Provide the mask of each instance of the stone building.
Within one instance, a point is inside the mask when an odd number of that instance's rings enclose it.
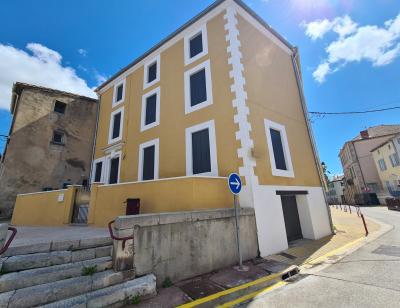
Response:
[[[372,127],[360,132],[360,134],[351,140],[346,142],[340,151],[339,155],[342,165],[345,178],[345,187],[344,194],[346,202],[352,204],[379,204],[379,199],[384,191],[378,173],[371,150],[393,137],[400,132],[400,125],[380,125]]]
[[[12,98],[10,110],[13,116],[8,141],[1,159],[0,168],[0,216],[11,216],[17,194],[59,189],[68,184],[86,184],[89,177],[96,122],[97,106],[97,100],[90,98],[52,89],[16,82],[12,90]]]

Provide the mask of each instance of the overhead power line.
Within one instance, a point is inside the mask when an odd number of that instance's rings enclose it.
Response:
[[[383,108],[379,109],[375,109],[360,111],[355,111],[337,112],[322,112],[310,111],[309,114],[314,115],[319,115],[323,116],[328,115],[340,115],[359,114],[372,113],[376,112],[380,112],[397,109],[400,109],[400,106],[394,106],[396,107]]]

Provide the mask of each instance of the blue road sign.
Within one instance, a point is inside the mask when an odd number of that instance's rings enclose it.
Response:
[[[241,180],[238,174],[234,173],[231,173],[228,178],[228,185],[231,192],[236,195],[239,193],[240,193],[242,186]]]

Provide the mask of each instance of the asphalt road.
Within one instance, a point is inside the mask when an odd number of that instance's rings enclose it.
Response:
[[[393,229],[332,265],[314,274],[300,276],[298,281],[272,291],[248,303],[248,307],[347,307],[400,307],[400,212],[390,211],[386,208],[375,207],[373,208],[363,208],[364,214],[393,226]]]

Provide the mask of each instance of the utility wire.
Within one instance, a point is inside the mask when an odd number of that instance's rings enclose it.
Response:
[[[359,114],[372,113],[376,112],[380,112],[397,109],[400,109],[400,106],[397,106],[388,108],[374,109],[361,111],[357,111],[339,112],[322,112],[310,111],[309,114],[314,115],[324,116],[327,115],[340,115]]]

